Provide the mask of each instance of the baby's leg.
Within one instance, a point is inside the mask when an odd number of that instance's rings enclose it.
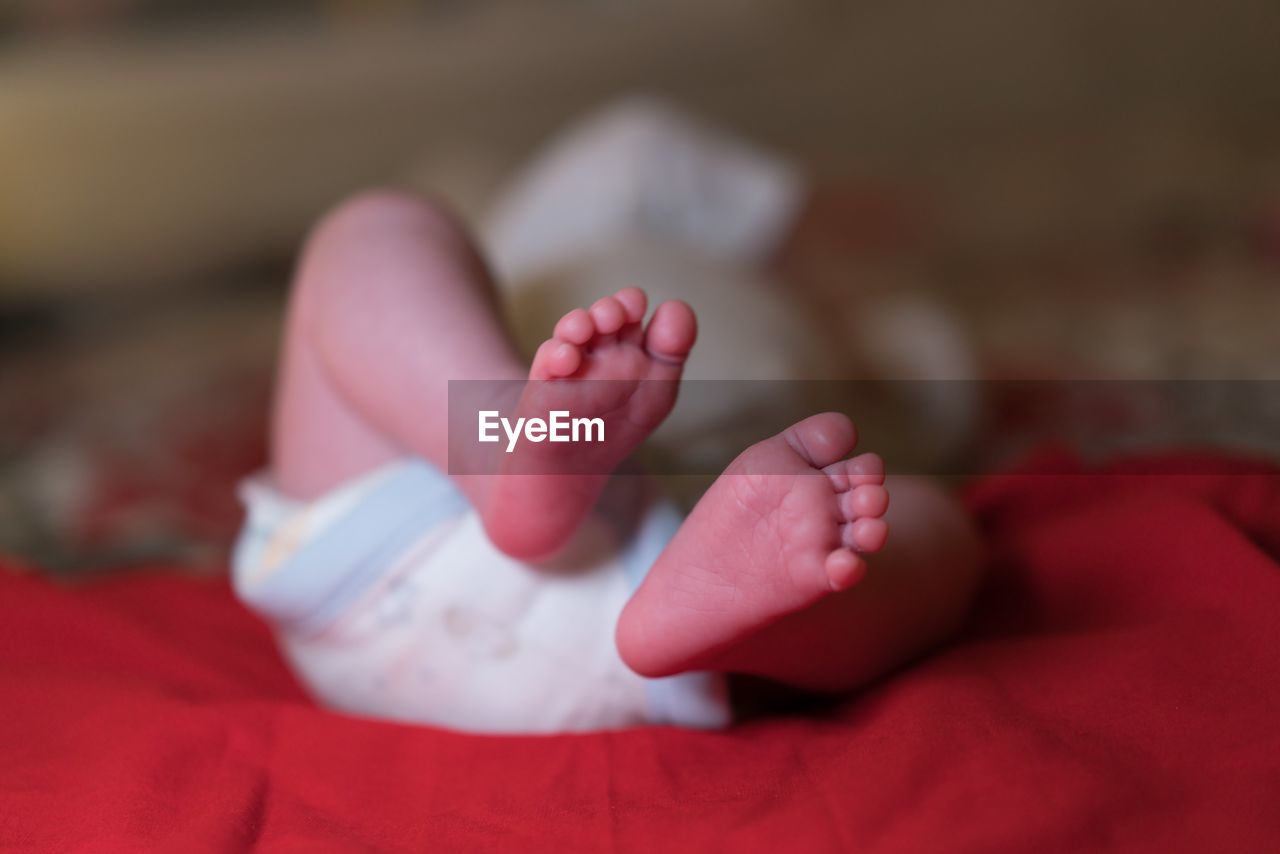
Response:
[[[577,417],[598,418],[603,426],[597,441],[564,443],[520,443],[512,453],[494,454],[485,503],[486,528],[495,545],[516,558],[541,558],[565,543],[587,511],[594,506],[612,472],[666,418],[675,403],[684,364],[696,337],[696,320],[690,307],[676,300],[661,304],[645,327],[646,294],[635,287],[597,301],[590,310],[574,309],[556,324],[553,337],[542,344],[533,360],[529,378],[514,409],[516,417],[543,418],[558,409]]]
[[[501,408],[493,392],[512,389],[516,416],[545,418],[555,410],[604,421],[604,440],[588,445],[524,443],[510,454],[493,445],[455,442],[455,450],[468,455],[468,472],[453,477],[480,515],[491,540],[504,551],[521,559],[545,556],[563,546],[595,503],[611,471],[664,419],[674,403],[683,364],[696,336],[696,320],[687,305],[672,301],[659,306],[646,327],[646,294],[632,287],[565,315],[525,372],[499,316],[494,288],[467,236],[447,215],[411,196],[375,192],[343,205],[317,228],[304,254],[291,306],[273,436],[272,462],[278,485],[286,494],[309,499],[378,465],[412,453],[447,471],[449,466],[449,382],[454,379],[507,381],[480,389],[485,404],[458,416],[459,425],[491,406]]]
[[[461,228],[444,212],[407,194],[382,191],[365,193],[341,205],[315,228],[303,253],[290,304],[272,433],[272,471],[278,487],[291,496],[307,500],[393,459],[414,453],[444,470],[448,461],[447,412],[449,379],[519,380],[525,371],[500,318],[496,293],[483,265]],[[469,497],[483,484],[473,481],[460,484]]]
[[[718,670],[763,676],[814,692],[848,692],[927,649],[955,628],[964,616],[980,575],[981,552],[977,536],[961,508],[938,488],[915,478],[888,482],[894,505],[886,517],[895,530],[887,548],[884,515],[888,501],[882,464],[873,454],[843,460],[855,443],[854,430],[846,417],[830,413],[812,417],[744,452],[703,497],[620,616],[618,646],[625,661],[644,676],[662,676],[689,670]],[[882,549],[870,564],[861,555]]]

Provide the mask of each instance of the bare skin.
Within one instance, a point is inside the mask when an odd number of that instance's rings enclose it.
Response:
[[[852,588],[865,578],[868,568],[864,555],[881,550],[889,537],[883,517],[889,503],[881,461],[871,453],[844,460],[857,441],[853,424],[842,414],[826,413],[804,420],[775,437],[756,444],[739,456],[704,495],[625,609],[618,626],[618,646],[628,664],[642,674],[658,677],[702,667],[719,651],[731,647],[762,626],[807,607],[829,595]]]
[[[589,310],[575,309],[556,324],[554,335],[537,349],[515,416],[546,417],[553,410],[569,411],[577,417],[601,417],[605,426],[603,443],[563,445],[522,443],[512,454],[499,455],[482,514],[491,540],[506,553],[523,558],[537,558],[550,554],[565,543],[594,506],[610,475],[668,415],[675,403],[681,372],[697,334],[694,312],[683,302],[673,301],[660,305],[646,327],[647,296],[641,289],[627,288],[592,305]]]
[[[449,380],[531,380],[515,414],[545,416],[550,409],[568,409],[579,417],[604,416],[608,443],[571,449],[585,459],[582,474],[567,474],[561,446],[523,444],[517,453],[474,468],[485,473],[457,476],[459,485],[480,513],[493,542],[512,556],[531,559],[551,555],[568,540],[595,503],[611,471],[660,424],[674,405],[681,368],[696,338],[696,322],[689,306],[673,301],[659,306],[645,326],[645,293],[632,287],[565,316],[526,370],[500,319],[495,289],[468,238],[447,214],[406,195],[389,193],[356,197],[319,224],[303,256],[288,324],[273,435],[273,470],[282,491],[310,499],[364,472],[411,452],[445,470],[449,468],[448,422]]]
[[[538,444],[478,474],[454,475],[497,546],[515,557],[532,558],[551,553],[565,543],[595,503],[609,472],[656,428],[673,406],[682,365],[697,335],[690,307],[675,301],[658,306],[646,325],[644,292],[630,288],[564,316],[526,370],[504,326],[489,276],[465,232],[443,211],[406,194],[379,191],[354,198],[321,221],[303,254],[289,313],[273,428],[272,469],[278,488],[294,497],[308,500],[383,464],[412,454],[448,471],[449,379],[531,381],[516,409],[537,414],[559,407],[606,418],[614,438],[578,471],[566,473],[561,449]],[[886,481],[879,458],[865,453],[847,460],[857,437],[847,417],[825,412],[745,451],[702,498],[624,611],[618,625],[618,649],[631,668],[651,677],[701,668],[754,674],[812,691],[850,691],[938,642],[960,622],[979,577],[979,541],[960,508],[937,488],[919,481]]]

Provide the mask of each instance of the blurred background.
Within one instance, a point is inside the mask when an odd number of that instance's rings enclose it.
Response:
[[[804,259],[784,270],[785,292],[838,356],[878,303],[927,305],[903,333],[925,337],[940,323],[961,346],[966,375],[1003,379],[1280,379],[1280,312],[1280,7],[1266,0],[1004,0],[967,4],[818,0],[437,0],[362,2],[352,0],[5,0],[0,3],[0,550],[62,572],[172,558],[218,572],[239,518],[234,482],[262,463],[271,374],[290,266],[307,228],[328,206],[368,184],[430,188],[478,223],[507,178],[565,124],[623,95],[654,94],[803,166],[819,212]],[[947,453],[987,453],[1011,416],[1005,413]]]

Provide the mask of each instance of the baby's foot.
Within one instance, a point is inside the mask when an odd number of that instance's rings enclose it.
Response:
[[[661,304],[645,327],[646,294],[638,288],[628,288],[597,301],[589,310],[575,309],[557,323],[552,337],[538,348],[515,416],[547,419],[553,411],[568,412],[570,418],[602,419],[604,441],[558,443],[524,441],[499,459],[498,474],[488,492],[483,515],[488,536],[500,549],[516,557],[533,558],[549,555],[565,543],[595,503],[610,474],[667,416],[674,405],[684,364],[696,338],[696,319],[689,305],[676,301]]]
[[[694,669],[715,668],[717,654],[785,615],[806,608],[826,595],[851,588],[864,577],[867,567],[863,554],[882,549],[889,533],[882,517],[888,505],[882,460],[872,453],[844,460],[857,441],[854,427],[845,415],[826,413],[811,417],[743,452],[700,500],[623,611],[617,629],[618,648],[625,662],[642,675],[656,677]]]

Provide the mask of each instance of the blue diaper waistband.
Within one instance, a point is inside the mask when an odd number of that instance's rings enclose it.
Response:
[[[434,527],[469,510],[468,501],[447,476],[423,460],[410,459],[395,467],[354,507],[287,559],[283,567],[241,594],[258,612],[292,629],[309,630],[325,627],[372,585],[403,552]],[[241,535],[242,543],[255,533],[247,528]]]

